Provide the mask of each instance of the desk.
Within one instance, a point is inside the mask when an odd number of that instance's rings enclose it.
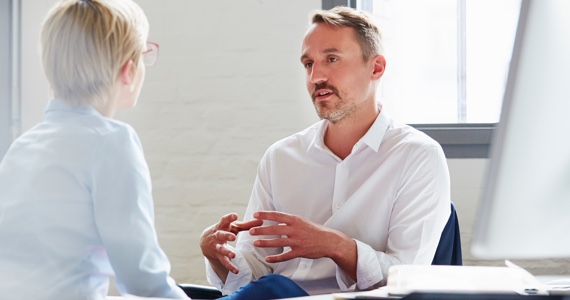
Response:
[[[470,294],[424,293],[414,293],[399,299],[402,300],[479,300],[570,300],[570,295],[562,296],[535,296],[531,295],[527,296],[510,294]],[[336,300],[332,294],[326,294],[322,295],[318,295],[302,297],[290,298],[288,299],[301,300]],[[134,297],[108,296],[106,300],[126,300],[143,299],[145,298]],[[387,299],[385,298],[353,298],[356,299]],[[192,299],[196,300],[200,299]]]
[[[537,295],[498,294],[482,294],[470,293],[466,294],[448,293],[413,293],[398,299],[403,300],[467,300],[570,300],[570,294],[566,295],[549,296]],[[331,294],[322,294],[324,295],[319,295],[291,298],[288,299],[301,300],[338,300]],[[565,279],[570,278],[570,274],[563,276],[538,276],[534,277],[541,283],[544,284],[554,280]],[[107,296],[106,300],[138,300],[149,299],[131,296],[124,297],[118,296]],[[386,298],[377,298],[365,297],[361,298],[355,297],[351,299],[388,299]],[[344,293],[347,295],[358,295],[366,292],[355,293]],[[342,293],[337,293],[338,295],[342,295]],[[192,299],[196,300],[200,299]]]
[[[400,298],[400,300],[453,300],[457,299],[459,300],[463,299],[474,300],[548,300],[570,300],[570,294],[566,295],[549,296],[539,295],[528,295],[506,294],[482,294],[470,293],[466,294],[448,293],[413,293],[404,297]],[[566,275],[562,276],[534,276],[541,284],[545,284],[555,280],[566,279],[570,278],[570,275]],[[319,295],[294,298],[290,298],[297,300],[336,300],[333,294],[327,294],[325,295]],[[352,299],[383,299],[381,298],[359,298],[355,297]],[[360,293],[346,293],[346,295],[358,295],[366,292]]]
[[[562,296],[525,295],[507,294],[473,294],[437,293],[413,293],[400,299],[401,300],[570,300],[570,295]],[[303,297],[291,298],[289,299],[302,300],[336,300],[331,293],[326,295],[319,295]],[[356,299],[387,299],[385,298],[353,298]]]

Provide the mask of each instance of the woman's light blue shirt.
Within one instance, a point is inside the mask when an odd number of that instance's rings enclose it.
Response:
[[[171,265],[158,243],[154,225],[154,214],[149,171],[138,136],[128,124],[104,117],[90,106],[72,107],[62,100],[50,100],[45,113],[45,120],[22,135],[11,146],[0,165],[0,295],[28,299],[100,299],[108,293],[109,277],[115,273],[118,291],[134,295],[171,298],[186,298],[169,275]]]

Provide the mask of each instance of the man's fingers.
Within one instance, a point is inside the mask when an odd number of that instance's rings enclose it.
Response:
[[[226,231],[217,230],[208,234],[209,235],[201,237],[201,245],[202,253],[206,256],[212,257],[216,257],[220,254],[223,254],[232,258],[236,255],[228,248],[224,246],[227,242],[235,241],[236,237],[234,234]]]
[[[244,222],[233,222],[230,227],[230,232],[236,234],[239,232],[243,231],[248,230],[253,227],[260,226],[263,224],[263,220],[257,219],[252,219],[252,220]]]
[[[237,267],[232,263],[231,262],[230,258],[229,258],[226,256],[222,256],[217,259],[220,261],[220,262],[226,269],[235,274],[238,274],[239,271]]]
[[[224,243],[230,241],[235,241],[236,237],[235,234],[231,233],[232,232],[218,230],[213,234],[215,238],[217,241],[218,242]]]
[[[227,257],[231,259],[235,258],[235,253],[224,244],[216,244],[215,248],[217,253],[222,256]]]
[[[280,223],[290,224],[299,218],[293,215],[275,211],[259,211],[254,213],[253,217],[257,219],[274,221]]]
[[[231,213],[223,216],[218,224],[218,229],[229,231],[229,229],[231,225],[231,223],[237,220],[238,218],[237,214],[233,213]]]
[[[277,225],[262,226],[251,228],[249,231],[250,235],[254,236],[263,235],[284,235],[288,236],[294,234],[294,228],[291,227],[284,224],[279,224]]]
[[[282,262],[297,258],[297,257],[301,257],[295,253],[295,252],[291,250],[278,255],[274,255],[268,256],[265,258],[266,262],[271,263],[275,263]]]
[[[216,244],[216,245],[212,247],[214,249],[212,255],[209,259],[211,262],[213,258],[214,259],[218,262],[225,268],[229,271],[235,274],[236,274],[240,271],[238,269],[231,261],[232,258],[235,258],[235,253],[225,246],[225,244]]]
[[[255,240],[252,244],[256,247],[265,248],[265,247],[269,248],[286,247],[293,247],[297,246],[294,240],[286,238],[276,238],[274,239],[263,239]]]

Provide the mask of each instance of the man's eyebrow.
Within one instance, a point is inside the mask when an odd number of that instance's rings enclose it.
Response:
[[[326,54],[339,52],[341,51],[336,48],[327,48],[322,51],[323,54]],[[300,59],[302,61],[307,58],[308,58],[308,56],[307,54],[303,54]]]

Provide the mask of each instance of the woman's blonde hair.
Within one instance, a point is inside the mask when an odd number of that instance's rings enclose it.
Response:
[[[55,97],[64,100],[73,105],[104,105],[107,100],[124,64],[129,60],[133,60],[134,66],[138,65],[141,54],[144,50],[149,27],[147,19],[140,7],[131,0],[64,0],[55,5],[50,11],[42,27],[40,42],[40,51],[42,58],[43,68]]]
[[[365,61],[374,56],[379,54],[383,55],[383,45],[381,31],[375,23],[373,17],[364,12],[347,7],[342,6],[338,6],[328,10],[320,10],[313,13],[310,19],[312,24],[319,23],[324,23],[336,27],[340,27],[344,26],[353,28],[362,51],[363,57]]]

